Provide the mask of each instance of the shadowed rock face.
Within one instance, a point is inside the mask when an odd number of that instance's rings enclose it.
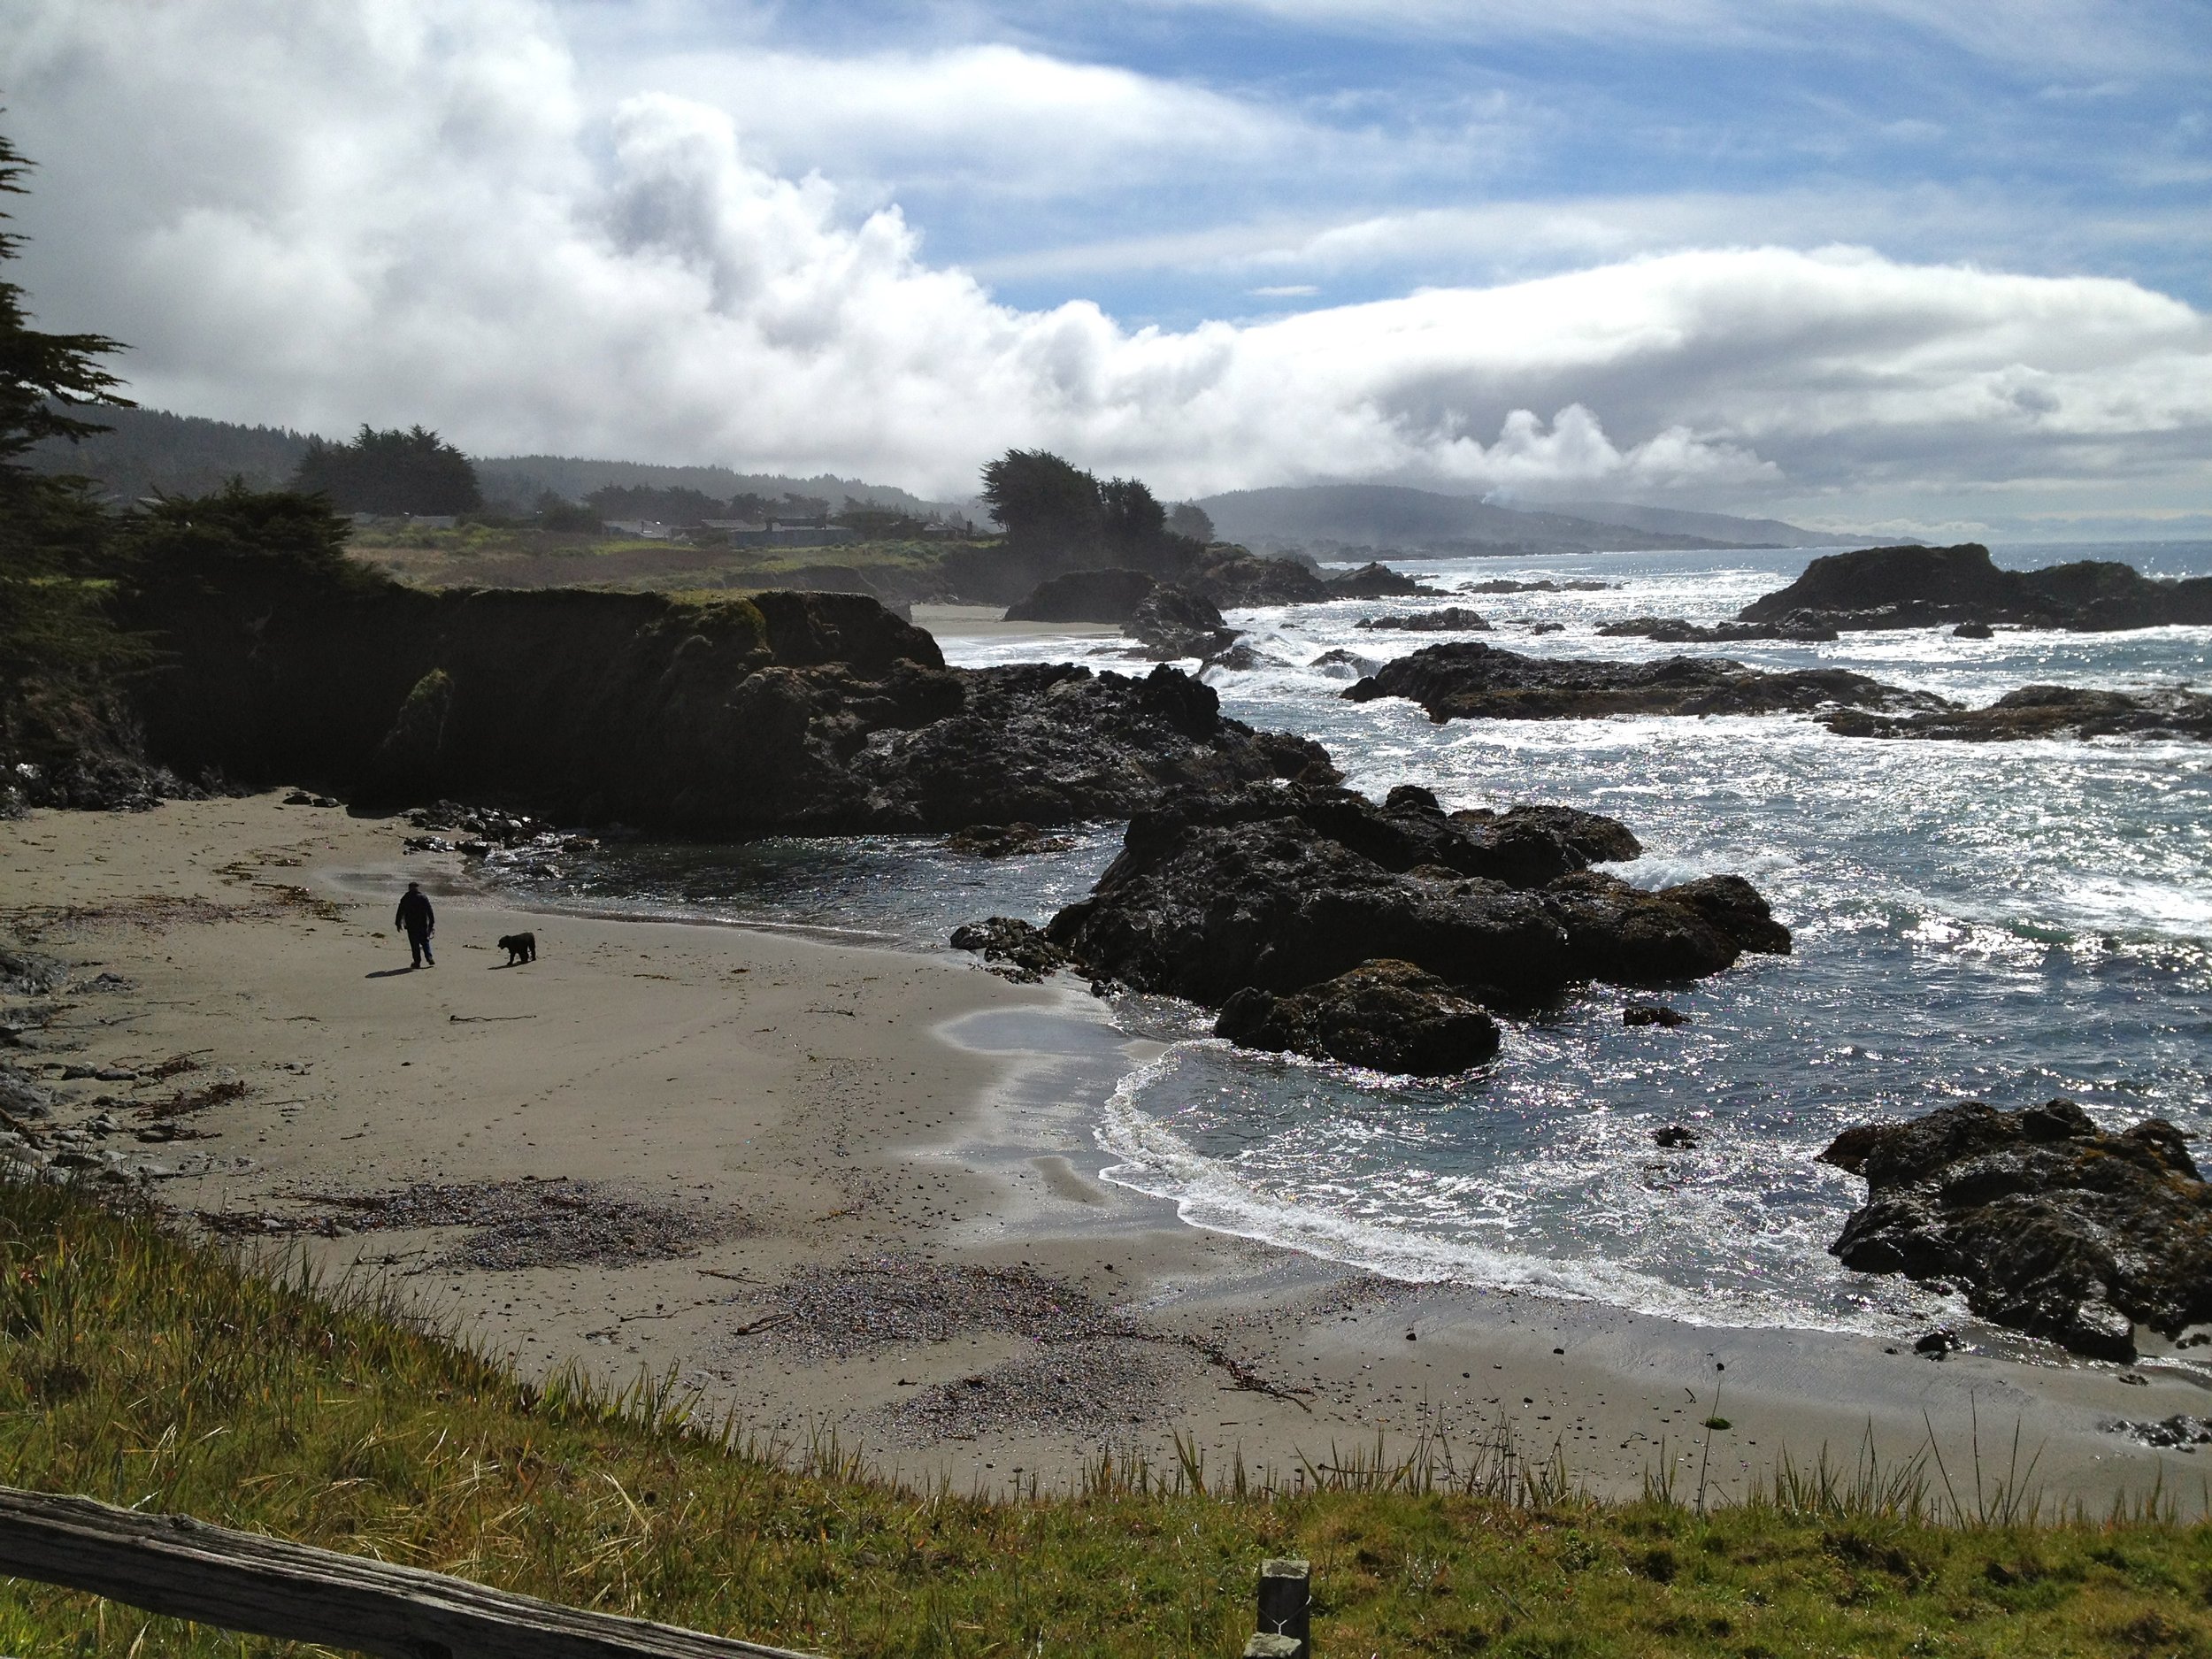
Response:
[[[1059,666],[948,670],[932,638],[860,595],[773,593],[701,605],[656,595],[561,591],[420,593],[360,572],[319,574],[266,562],[157,574],[125,612],[127,625],[153,630],[174,659],[140,695],[150,753],[158,761],[250,782],[299,781],[372,805],[466,796],[578,821],[618,820],[667,833],[709,835],[957,828],[973,823],[1055,824],[1125,815],[1179,787],[1213,788],[1328,767],[1319,746],[1221,718],[1215,693],[1170,668],[1142,680]]]
[[[1475,641],[1431,646],[1390,663],[1341,694],[1355,703],[1400,695],[1420,703],[1439,724],[1453,718],[1580,718],[1620,714],[1705,715],[1813,711],[1840,703],[1900,714],[1950,709],[1948,702],[1841,670],[1760,671],[1728,658],[1672,657],[1640,663],[1532,657]]]
[[[1698,625],[1678,618],[1640,617],[1602,625],[1595,630],[1600,636],[1649,638],[1656,642],[1728,642],[1764,640],[1812,642],[1832,641],[1839,637],[1837,627],[1815,617],[1792,613],[1764,622],[1730,622],[1715,625]]]
[[[1413,1076],[1442,1076],[1462,1071],[1494,1056],[1500,1041],[1497,1026],[1487,1012],[1438,979],[1407,962],[1373,961],[1321,984],[1283,996],[1249,987],[1231,998],[1217,1018],[1214,1033],[1249,1048],[1299,1054]]]
[[[1047,933],[1093,975],[1218,1007],[1247,986],[1277,993],[1297,991],[1380,958],[1400,959],[1497,1004],[1538,1005],[1578,979],[1661,982],[1700,977],[1729,967],[1744,950],[1787,950],[1788,936],[1749,884],[1725,876],[1650,894],[1586,867],[1635,843],[1617,822],[1563,808],[1520,809],[1491,817],[1445,814],[1425,789],[1400,788],[1381,806],[1341,788],[1262,786],[1208,795],[1178,795],[1133,819],[1121,853],[1088,897],[1056,916]]]
[[[1852,1214],[1831,1251],[1854,1270],[1957,1283],[1976,1315],[2102,1359],[2132,1360],[2137,1324],[2173,1337],[2187,1325],[2212,1319],[2212,1187],[2201,1179],[2178,1131],[2162,1119],[2149,1119],[2122,1134],[2103,1133],[2073,1102],[2056,1099],[2042,1106],[2006,1112],[1968,1101],[1909,1122],[1855,1126],[1839,1136],[1820,1157],[1868,1180],[1868,1203]]]
[[[1120,624],[1129,621],[1138,607],[1157,585],[1154,576],[1141,571],[1112,568],[1069,572],[1041,582],[1027,597],[1006,610],[1005,621]]]
[[[1233,644],[1238,633],[1225,626],[1218,608],[1202,594],[1177,584],[1154,588],[1135,607],[1124,626],[1124,632],[1141,643],[1148,654],[1167,660],[1187,657],[1207,658]]]
[[[2073,738],[2124,735],[2212,740],[2212,696],[2176,689],[2134,693],[2050,686],[2029,686],[2012,692],[1984,709],[1930,711],[1901,718],[1855,709],[1836,711],[1823,719],[1832,731],[1849,736],[1985,741],[2062,737]]]
[[[1825,626],[1846,631],[1973,622],[2089,631],[2105,631],[2183,624],[2212,624],[2212,577],[2166,582],[2144,577],[2131,566],[2114,562],[2084,561],[2024,572],[1999,570],[1985,546],[1970,543],[1945,548],[1896,547],[1860,549],[1816,558],[1794,583],[1754,602],[1739,612],[1739,622],[1755,625],[1793,617],[1802,626]]]

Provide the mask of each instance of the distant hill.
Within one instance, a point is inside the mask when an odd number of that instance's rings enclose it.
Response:
[[[90,416],[111,429],[74,445],[55,439],[34,447],[26,459],[37,471],[91,476],[105,494],[126,503],[155,495],[209,494],[236,475],[256,488],[277,488],[290,480],[311,434],[285,428],[241,425],[144,409],[96,410]],[[723,500],[745,492],[777,498],[787,493],[822,497],[836,507],[847,501],[924,514],[939,507],[901,488],[826,474],[807,478],[741,473],[726,467],[682,467],[546,456],[472,457],[488,504],[526,511],[546,489],[575,502],[605,484],[692,488]]]
[[[1731,515],[1603,502],[1573,501],[1546,503],[1550,510],[1597,522],[1663,533],[1719,539],[1732,544],[1858,547],[1885,541],[1896,542],[1896,537],[1811,531],[1778,519],[1741,518]]]
[[[472,458],[487,500],[506,502],[525,510],[547,490],[574,503],[605,486],[692,489],[724,500],[741,494],[757,494],[773,499],[788,493],[826,499],[834,509],[845,502],[902,510],[922,516],[942,506],[900,488],[825,473],[810,478],[742,473],[723,466],[679,466],[534,455]]]
[[[1828,536],[1777,521],[1593,502],[1554,510],[1508,508],[1471,498],[1393,485],[1325,485],[1233,491],[1199,501],[1222,538],[1256,547],[1296,547],[1319,551],[1325,544],[1407,553],[1561,554],[1590,551],[1856,544],[1853,539]]]

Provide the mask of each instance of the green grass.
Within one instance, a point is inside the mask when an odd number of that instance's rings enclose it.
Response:
[[[2212,1655],[2212,1530],[2177,1524],[2154,1500],[2112,1517],[2024,1525],[2019,1492],[1957,1494],[1918,1466],[1791,1469],[1753,1502],[1709,1509],[1665,1489],[1614,1507],[1576,1498],[1559,1463],[1432,1445],[1405,1462],[1334,1457],[1280,1491],[1195,1490],[1213,1471],[1101,1465],[1080,1496],[996,1503],[860,1479],[852,1455],[828,1440],[770,1455],[726,1426],[691,1423],[669,1389],[645,1382],[618,1400],[565,1379],[534,1387],[485,1356],[413,1324],[368,1285],[323,1288],[174,1235],[147,1213],[112,1210],[54,1187],[0,1184],[0,1479],[204,1518],[467,1576],[525,1593],[837,1655],[1233,1655],[1241,1652],[1257,1563],[1275,1554],[1314,1561],[1320,1655]],[[0,1651],[16,1655],[259,1654],[280,1648],[27,1582],[0,1582]]]

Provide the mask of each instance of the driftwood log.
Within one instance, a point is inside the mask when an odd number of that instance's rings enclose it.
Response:
[[[546,1602],[448,1576],[219,1527],[180,1516],[140,1514],[86,1499],[0,1487],[0,1572],[88,1592],[153,1612],[227,1629],[396,1659],[813,1659],[790,1650]]]

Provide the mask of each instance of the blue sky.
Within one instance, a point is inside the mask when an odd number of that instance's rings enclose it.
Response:
[[[480,454],[529,449],[867,476],[952,499],[1008,444],[1043,445],[1177,495],[1267,483],[1376,478],[1519,499],[1602,496],[1775,514],[1828,526],[2015,537],[2212,533],[2212,6],[2154,0],[1167,0],[1118,4],[711,4],[688,0],[29,0],[26,26],[0,36],[0,83],[13,137],[42,164],[23,274],[42,320],[126,338],[134,395],[157,406],[326,430],[423,419]]]
[[[2201,4],[1993,5],[1968,30],[1949,20],[1962,6],[1578,4],[1553,6],[1396,4],[1048,6],[835,5],[636,9],[589,3],[572,12],[609,81],[649,83],[675,58],[784,166],[820,165],[903,205],[933,257],[976,270],[1009,302],[1035,308],[1089,297],[1128,322],[1170,325],[1545,273],[1601,257],[1727,242],[1863,243],[1901,259],[1974,262],[2030,273],[2124,275],[2200,306],[2212,302],[2212,10]],[[1114,145],[1103,165],[1028,164],[1029,134],[827,105],[810,120],[759,110],[757,53],[830,64],[895,62],[918,81],[1020,79],[1019,63],[978,73],[963,53],[1012,47],[1034,62],[1120,72],[1158,91],[1164,124],[1176,119],[1171,90],[1218,101],[1211,135]],[[1117,133],[1141,89],[1100,88],[1086,119]]]

